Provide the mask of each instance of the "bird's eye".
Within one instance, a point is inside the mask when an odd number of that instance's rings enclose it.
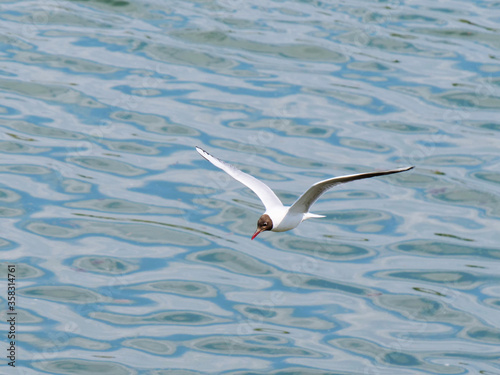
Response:
[[[269,223],[265,222],[264,221],[263,226],[267,226],[268,224]]]

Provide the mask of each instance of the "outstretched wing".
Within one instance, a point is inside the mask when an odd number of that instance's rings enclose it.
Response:
[[[272,190],[264,183],[254,177],[239,170],[235,167],[213,156],[199,147],[196,147],[197,152],[215,166],[221,169],[238,181],[250,188],[260,199],[266,208],[268,210],[276,206],[281,207],[282,203]]]
[[[312,205],[323,193],[337,185],[356,180],[369,178],[403,172],[413,169],[414,166],[384,171],[377,171],[358,174],[337,177],[317,182],[313,185],[303,194],[299,198],[291,207],[289,211],[291,213],[307,213]]]

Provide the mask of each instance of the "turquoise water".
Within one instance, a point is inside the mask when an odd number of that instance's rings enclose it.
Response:
[[[500,118],[500,2],[488,1],[351,1],[347,2],[279,1],[75,1],[2,1],[0,81],[0,194],[2,281],[1,341],[7,343],[7,263],[16,265],[16,369],[9,367],[5,355],[0,356],[1,373],[10,374],[374,374],[500,374],[500,336]],[[345,184],[324,195],[312,208],[324,218],[308,221],[289,233],[265,233],[250,241],[263,207],[254,194],[200,157],[193,147],[197,145],[268,183],[288,205],[313,183],[332,176],[415,165],[411,172]]]

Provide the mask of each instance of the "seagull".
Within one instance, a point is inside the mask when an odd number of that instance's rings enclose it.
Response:
[[[320,218],[326,216],[314,214],[308,211],[313,204],[323,193],[337,185],[356,180],[403,172],[415,168],[413,166],[383,171],[378,171],[335,177],[320,181],[314,184],[296,200],[294,204],[290,206],[284,206],[280,200],[276,195],[265,183],[227,163],[213,156],[199,147],[196,147],[197,152],[203,157],[217,167],[221,169],[235,179],[248,187],[259,197],[266,209],[257,222],[257,229],[251,238],[252,240],[260,233],[264,231],[284,232],[295,228],[303,221],[312,218]]]

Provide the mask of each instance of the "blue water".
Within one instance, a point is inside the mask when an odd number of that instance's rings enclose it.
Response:
[[[500,2],[490,1],[227,1],[54,1],[2,1],[0,43],[0,180],[2,341],[7,344],[7,264],[16,265],[16,368],[9,367],[4,344],[0,358],[1,374],[347,374],[500,374],[500,118]],[[262,234],[250,241],[263,208],[256,195],[200,157],[193,147],[197,145],[268,183],[288,205],[313,183],[332,176],[415,165],[414,171],[341,185],[323,196],[312,208],[326,218],[307,221],[291,232]]]

